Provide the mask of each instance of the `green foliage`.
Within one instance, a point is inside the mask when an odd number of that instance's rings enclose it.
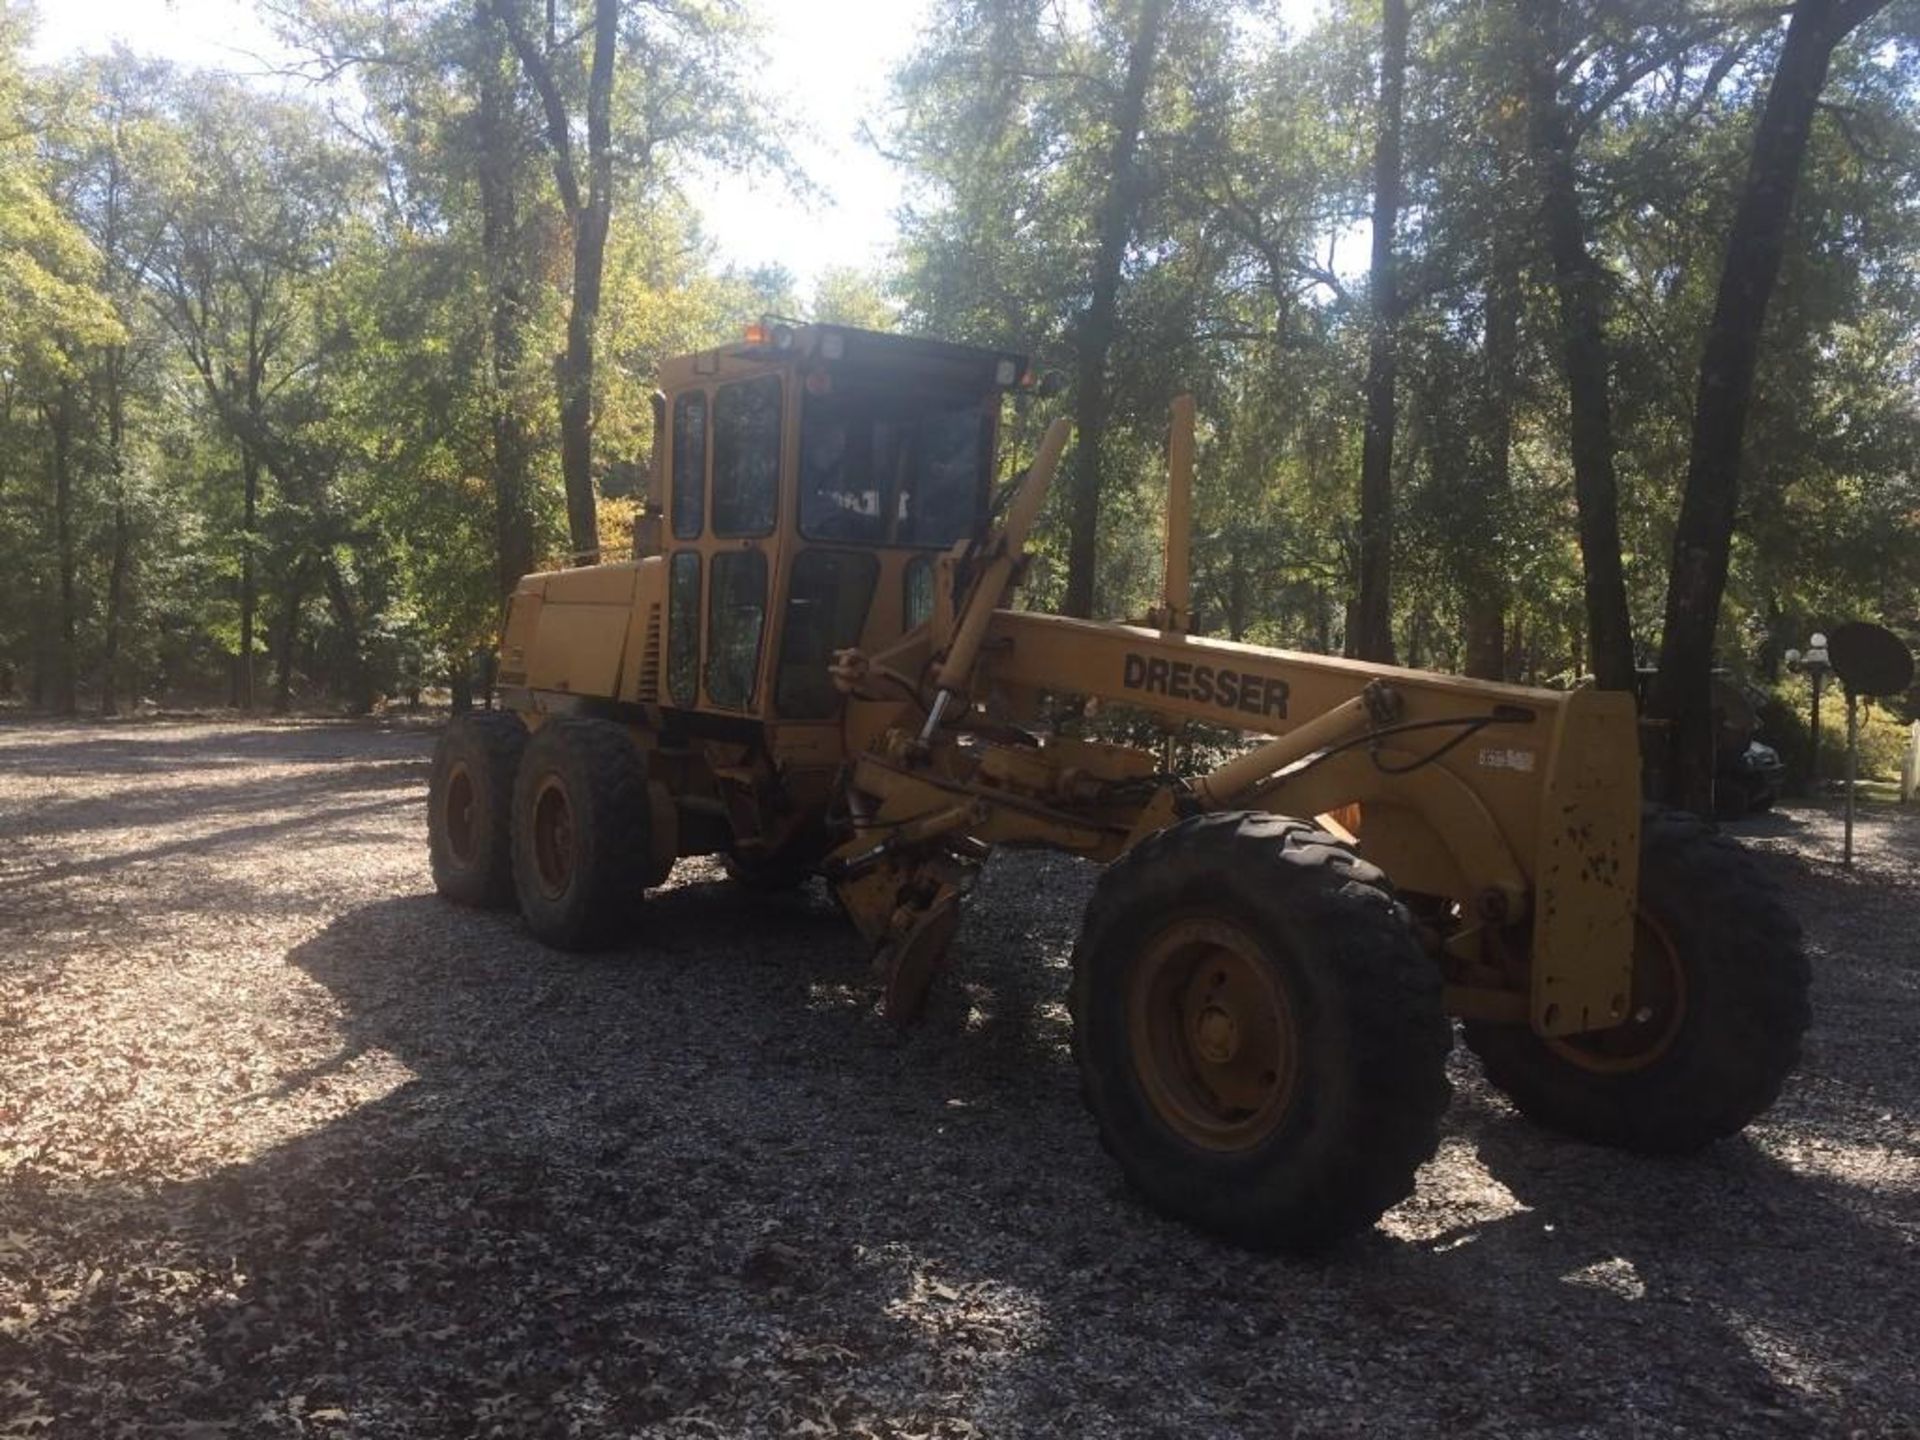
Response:
[[[885,331],[897,328],[899,313],[882,278],[850,267],[838,266],[825,269],[816,279],[811,318],[816,321]]]
[[[257,697],[364,704],[443,679],[493,638],[503,584],[566,549],[552,358],[565,347],[574,255],[544,106],[491,1],[278,0],[270,9],[321,85],[292,100],[118,53],[39,74],[24,67],[25,10],[0,0],[0,535],[18,579],[0,591],[0,678],[38,701],[226,698],[250,616]],[[1101,478],[1098,593],[1106,614],[1136,618],[1159,599],[1167,405],[1184,389],[1200,406],[1192,602],[1200,629],[1256,642],[1339,651],[1354,585],[1377,5],[1334,0],[1297,36],[1247,0],[1168,0],[1139,146],[1139,212],[1122,260]],[[1432,0],[1415,8],[1407,118],[1396,448],[1396,647],[1415,664],[1457,668],[1490,596],[1511,677],[1565,683],[1585,670],[1583,598],[1554,293],[1539,234],[1516,0]],[[1857,616],[1920,623],[1920,21],[1896,3],[1836,55],[1769,320],[1722,636],[1723,661],[1765,679],[1814,626]],[[811,276],[813,318],[1014,347],[1073,373],[1109,184],[1114,109],[1141,0],[934,0],[921,40],[898,74],[883,143],[903,164],[902,231],[890,265]],[[1774,12],[1651,0],[1565,0],[1559,36],[1582,209],[1603,274],[1629,602],[1645,654],[1657,636],[1705,329],[1757,115],[1782,38]],[[593,444],[605,532],[616,546],[653,444],[650,396],[662,357],[712,343],[761,313],[802,314],[793,274],[717,269],[688,197],[715,166],[785,169],[784,127],[755,81],[752,13],[729,0],[623,6],[613,109],[615,197],[595,338]],[[546,42],[563,107],[583,113],[589,5],[564,0]],[[1043,516],[1026,604],[1057,605],[1066,580],[1064,486]],[[1018,469],[1070,394],[1008,407],[1001,478]]]
[[[1338,650],[1353,580],[1360,379],[1365,363],[1365,231],[1376,8],[1337,3],[1289,46],[1254,7],[1191,0],[1171,10],[1180,35],[1150,100],[1148,214],[1129,254],[1113,378],[1122,422],[1101,456],[1107,507],[1099,554],[1108,613],[1137,613],[1154,599],[1165,404],[1178,388],[1196,392],[1202,416],[1194,586],[1198,623],[1218,633]],[[1571,678],[1585,670],[1585,621],[1553,297],[1535,220],[1515,5],[1438,0],[1416,9],[1407,129],[1396,501],[1397,650],[1419,664],[1460,666],[1468,599],[1490,589],[1501,596],[1509,675]],[[1772,313],[1723,649],[1730,664],[1765,667],[1816,615],[1914,616],[1920,597],[1920,507],[1913,448],[1920,435],[1916,62],[1912,6],[1896,6],[1839,54],[1801,194],[1799,227]],[[1626,567],[1634,620],[1648,659],[1657,636],[1704,331],[1756,115],[1782,36],[1771,12],[1709,11],[1660,0],[1563,6],[1584,200],[1607,283]],[[1069,359],[1081,307],[1105,110],[1126,3],[1060,8],[1008,0],[947,0],[898,82],[901,121],[889,144],[911,167],[900,291],[909,325],[997,343],[1034,342],[1057,364]],[[1488,348],[1494,288],[1511,273],[1518,318],[1511,372],[1496,375]],[[1052,507],[1038,545],[1054,555],[1065,511]],[[1496,456],[1500,405],[1510,414],[1510,443]]]
[[[0,11],[0,541],[22,560],[23,582],[0,593],[0,677],[42,703],[69,705],[73,695],[205,703],[240,694],[238,652],[251,648],[256,699],[365,705],[445,681],[495,639],[508,525],[528,536],[522,567],[558,562],[565,552],[552,372],[545,360],[563,345],[571,248],[554,190],[542,107],[489,11],[463,2],[409,6],[315,0],[273,11],[335,102],[279,98],[225,76],[184,73],[122,53],[30,77],[16,58],[27,33],[19,11]],[[673,186],[681,163],[781,163],[747,83],[751,35],[744,11],[724,0],[691,0],[627,12],[615,114],[626,148],[608,254],[595,383],[598,458],[609,495],[649,452],[653,376],[661,357],[706,344],[768,308],[792,308],[790,276],[713,272],[689,207]],[[57,439],[66,479],[57,504],[47,479]],[[562,68],[568,95],[584,79]]]

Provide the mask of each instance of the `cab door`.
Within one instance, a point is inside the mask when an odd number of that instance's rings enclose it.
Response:
[[[783,380],[777,373],[717,385],[713,399],[710,507],[712,543],[707,582],[708,603],[703,686],[708,704],[717,709],[745,713],[759,709],[757,689],[768,607],[771,541],[777,523],[782,441]]]
[[[778,485],[782,447],[783,383],[776,373],[682,391],[672,405],[670,522],[673,543],[669,573],[667,677],[673,706],[746,714],[760,711],[759,678],[767,628],[772,542],[778,519]]]

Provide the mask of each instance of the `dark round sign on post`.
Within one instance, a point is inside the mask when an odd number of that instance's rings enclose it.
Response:
[[[1860,621],[1844,623],[1830,633],[1827,644],[1832,667],[1847,693],[1848,757],[1844,813],[1843,865],[1852,868],[1854,820],[1858,759],[1858,701],[1860,697],[1884,697],[1903,693],[1913,684],[1914,664],[1911,652],[1898,637],[1882,626]]]
[[[1843,624],[1830,633],[1828,647],[1832,666],[1847,691],[1857,696],[1884,697],[1902,694],[1913,685],[1914,659],[1906,645],[1887,628],[1868,622],[1856,621]]]

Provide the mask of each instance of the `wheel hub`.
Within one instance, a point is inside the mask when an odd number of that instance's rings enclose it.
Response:
[[[1582,1069],[1605,1074],[1622,1074],[1644,1069],[1658,1062],[1667,1052],[1679,1032],[1688,1008],[1685,975],[1677,947],[1668,932],[1654,917],[1644,911],[1636,916],[1631,985],[1631,1009],[1626,1021],[1612,1028],[1548,1041],[1557,1054]]]
[[[464,764],[455,764],[449,772],[443,806],[444,830],[449,851],[457,863],[463,866],[470,865],[475,857],[476,847],[474,807],[475,795],[472,777]]]
[[[1232,1014],[1217,1005],[1210,1005],[1199,1014],[1195,1030],[1196,1046],[1203,1059],[1212,1064],[1225,1064],[1233,1059],[1239,1048],[1238,1026]]]
[[[1279,1125],[1294,1092],[1298,1042],[1292,1006],[1279,964],[1248,931],[1225,919],[1189,918],[1168,926],[1144,945],[1131,966],[1127,990],[1128,1022],[1136,1076],[1159,1118],[1185,1141],[1215,1151],[1240,1151],[1262,1142]]]
[[[575,860],[575,842],[573,816],[566,792],[557,779],[549,778],[539,788],[534,806],[533,829],[535,867],[542,892],[548,899],[558,899],[565,893],[572,879]]]

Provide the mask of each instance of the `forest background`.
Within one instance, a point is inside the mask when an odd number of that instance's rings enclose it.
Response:
[[[31,63],[32,10],[0,0],[0,554],[0,700],[63,713],[158,704],[367,708],[465,679],[516,576],[584,551],[620,552],[645,482],[654,373],[662,356],[724,342],[771,313],[1031,350],[1069,384],[1009,414],[1007,474],[1056,412],[1077,422],[1026,603],[1115,618],[1141,616],[1157,594],[1167,405],[1183,389],[1200,404],[1194,617],[1205,634],[1536,683],[1632,684],[1638,667],[1680,745],[1666,786],[1686,799],[1714,666],[1772,691],[1771,733],[1792,754],[1805,698],[1781,657],[1818,627],[1861,617],[1920,632],[1920,5],[1910,0],[1334,0],[1310,11],[1239,0],[937,0],[864,133],[905,179],[882,263],[822,267],[803,296],[792,271],[721,264],[694,202],[719,176],[751,177],[774,230],[804,227],[819,182],[796,157],[796,100],[764,84],[763,9],[739,0],[259,0],[289,59],[271,86],[127,52]]]

